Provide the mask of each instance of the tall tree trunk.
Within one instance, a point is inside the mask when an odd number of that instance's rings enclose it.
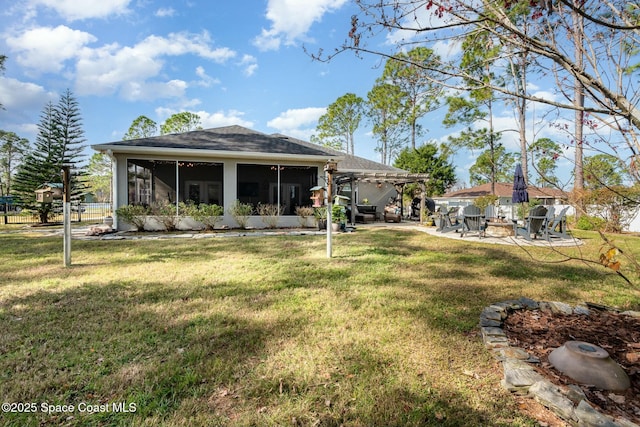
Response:
[[[528,184],[528,154],[526,132],[526,109],[527,101],[524,97],[516,99],[518,113],[519,131],[521,155],[521,165],[526,184]],[[527,54],[525,53],[519,56],[520,61],[520,72],[521,76],[520,85],[520,92],[526,95],[527,89]]]
[[[576,219],[578,219],[584,211],[583,193],[584,189],[583,150],[584,136],[583,132],[584,122],[584,113],[581,109],[584,105],[585,94],[583,86],[579,78],[575,78],[574,99],[574,104],[577,108],[575,112],[575,154],[574,177],[574,192],[577,196],[577,200]],[[583,18],[578,13],[574,11],[572,15],[574,31],[574,47],[576,67],[580,70],[584,70],[584,56],[583,52],[584,26]],[[581,0],[573,0],[574,7],[581,7]]]
[[[488,103],[488,108],[489,112],[488,116],[489,124],[489,139],[491,158],[491,194],[494,195],[496,194],[495,188],[496,176],[496,155],[494,135],[493,117],[492,104],[492,100],[493,99],[489,98]]]
[[[411,146],[414,151],[416,148],[416,129],[417,125],[416,120],[417,119],[413,118],[411,124]]]

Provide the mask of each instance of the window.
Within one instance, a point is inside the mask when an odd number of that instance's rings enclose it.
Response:
[[[223,165],[219,163],[205,162],[195,162],[164,160],[150,160],[128,159],[128,203],[148,205],[152,203],[159,203],[166,202],[170,203],[191,201],[195,203],[222,204],[223,200],[222,190],[223,174]]]
[[[154,202],[165,202],[174,203],[176,199],[176,161],[143,160],[128,160],[128,204],[137,204],[148,205]]]
[[[238,200],[243,203],[251,204],[255,207],[258,203],[269,204],[276,204],[282,207],[284,215],[295,215],[295,207],[311,205],[311,188],[317,185],[318,168],[306,166],[261,165],[251,164],[240,164],[237,169],[238,193]]]

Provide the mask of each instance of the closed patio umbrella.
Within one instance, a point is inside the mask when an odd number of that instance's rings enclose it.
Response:
[[[523,173],[522,168],[520,163],[518,163],[515,170],[512,197],[512,204],[520,203],[524,203],[529,201],[529,197],[527,189],[527,185]],[[523,213],[524,216],[524,210]]]

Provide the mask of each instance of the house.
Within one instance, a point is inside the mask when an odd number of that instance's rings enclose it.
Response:
[[[187,202],[214,204],[229,207],[235,200],[255,206],[259,203],[280,205],[283,211],[278,223],[279,227],[293,227],[297,225],[296,207],[312,205],[312,188],[326,186],[324,168],[329,160],[337,161],[340,174],[352,173],[364,178],[365,173],[381,174],[375,184],[379,194],[384,187],[377,185],[384,181],[386,186],[412,174],[371,161],[282,135],[269,135],[239,126],[228,126],[218,128],[92,145],[93,149],[111,156],[113,172],[113,198],[114,212],[118,207],[130,204],[172,203]],[[263,227],[260,217],[251,217],[248,226]],[[235,226],[233,218],[225,212],[222,225]],[[356,193],[354,197],[368,197]],[[113,223],[118,227],[117,216]],[[361,167],[371,172],[362,172]]]
[[[463,207],[472,204],[477,197],[492,195],[491,184],[487,183],[475,187],[453,191],[434,198],[437,205],[451,207]],[[553,188],[545,188],[528,186],[529,200],[538,199],[543,205],[550,206],[556,206],[557,211],[567,206],[568,198],[568,194],[561,190]],[[513,190],[513,183],[495,183],[495,194],[498,198],[497,204],[502,214],[509,218],[515,218],[518,206],[513,205],[511,201]],[[571,208],[569,214],[573,214],[573,208]]]

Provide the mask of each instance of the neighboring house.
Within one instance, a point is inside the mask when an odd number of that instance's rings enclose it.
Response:
[[[339,173],[357,173],[364,179],[365,172],[357,168],[363,167],[370,173],[383,173],[397,181],[399,175],[412,175],[403,171],[303,141],[281,135],[269,135],[238,126],[218,128],[92,145],[93,149],[109,155],[112,161],[113,175],[113,209],[130,204],[173,203],[192,201],[196,203],[218,204],[227,208],[236,200],[256,206],[259,203],[280,205],[284,210],[279,222],[280,227],[296,226],[298,222],[295,212],[296,206],[311,206],[311,187],[326,186],[324,167],[329,160],[337,160]],[[259,217],[252,217],[248,226],[259,227],[265,226]],[[237,225],[226,211],[222,224],[229,226]],[[385,188],[377,183],[390,182],[381,178],[373,183],[379,194]],[[363,198],[370,196],[361,194],[355,196]],[[115,227],[119,226],[115,217]]]
[[[491,184],[487,183],[479,186],[450,192],[434,198],[437,205],[451,207],[463,207],[472,204],[476,198],[491,195]],[[553,205],[558,211],[568,204],[568,196],[566,192],[557,189],[528,186],[529,200],[537,199],[544,205],[548,206]],[[498,198],[497,204],[502,214],[509,218],[514,218],[516,215],[517,206],[514,206],[511,201],[513,190],[513,183],[495,183],[495,194]],[[568,214],[572,215],[574,213],[573,208],[570,208]]]

